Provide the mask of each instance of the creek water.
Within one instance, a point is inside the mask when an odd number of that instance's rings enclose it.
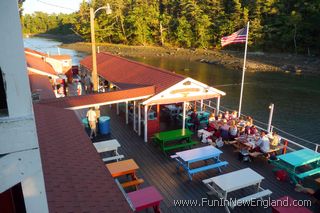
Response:
[[[268,123],[270,102],[275,104],[272,125],[284,131],[276,130],[279,134],[312,148],[316,146],[308,144],[308,141],[320,144],[320,76],[302,75],[291,74],[276,72],[247,72],[245,75],[245,80],[242,107],[242,113],[251,116],[256,120],[264,123]],[[204,83],[226,92],[227,95],[221,98],[221,105],[227,109],[232,110],[238,110],[241,78],[242,72],[228,69],[221,66],[174,58],[150,58],[130,58],[130,59],[168,70],[180,74],[191,77]],[[43,52],[48,52],[53,55],[58,53],[58,47],[61,43],[54,40],[42,38],[33,37],[24,39],[25,46]],[[77,64],[86,54],[78,51],[60,48],[60,53],[72,55],[73,60],[73,64]],[[284,132],[297,136],[302,139],[294,138]],[[263,124],[256,122],[256,124],[265,127]]]

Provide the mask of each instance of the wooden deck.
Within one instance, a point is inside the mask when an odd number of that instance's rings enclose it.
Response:
[[[104,106],[101,110],[101,115],[107,115],[111,117],[111,137],[117,139],[121,145],[119,153],[125,155],[125,159],[134,159],[139,166],[138,176],[143,178],[145,182],[141,187],[152,185],[156,187],[165,198],[160,207],[162,212],[225,212],[224,207],[211,207],[206,204],[203,206],[189,206],[179,207],[174,205],[174,200],[195,200],[201,204],[201,200],[208,198],[206,193],[208,190],[204,185],[201,180],[218,175],[218,171],[214,170],[197,174],[193,176],[193,181],[189,180],[187,175],[181,170],[179,174],[176,169],[176,162],[161,152],[159,147],[155,147],[150,143],[144,143],[143,138],[134,132],[131,124],[126,125],[123,113],[118,116],[113,109]],[[305,200],[310,199],[310,196],[300,193],[294,191],[294,186],[287,182],[280,182],[276,180],[272,172],[272,168],[265,159],[259,158],[250,163],[241,163],[238,159],[238,153],[234,152],[234,147],[226,145],[220,149],[223,151],[221,159],[228,161],[229,165],[225,168],[223,173],[225,173],[249,167],[265,177],[261,186],[265,189],[270,189],[273,193],[270,199],[276,199],[288,195],[296,199]],[[263,207],[236,207],[233,212],[271,212],[271,208],[264,209]],[[231,194],[231,197],[235,197],[244,196],[249,189],[244,189]],[[218,199],[215,197],[210,197],[210,199]],[[312,210],[316,212],[314,205]]]

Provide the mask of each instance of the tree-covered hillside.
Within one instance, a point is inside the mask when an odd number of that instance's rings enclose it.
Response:
[[[221,37],[232,33],[243,27],[250,21],[249,45],[251,49],[267,51],[280,51],[295,52],[305,54],[309,53],[314,54],[320,52],[320,0],[192,0],[93,0],[89,2],[83,1],[78,12],[68,15],[64,14],[50,15],[41,12],[21,17],[25,33],[42,33],[46,32],[66,34],[71,32],[70,28],[82,36],[85,40],[90,41],[89,7],[93,7],[96,9],[109,3],[113,11],[110,15],[105,14],[103,10],[97,12],[95,20],[96,38],[97,42],[107,42],[134,45],[161,45],[192,48],[219,48]]]

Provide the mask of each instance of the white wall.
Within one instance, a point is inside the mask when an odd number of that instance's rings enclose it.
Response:
[[[9,117],[0,117],[0,193],[12,187],[17,183],[21,182],[27,212],[48,212],[48,208],[46,195],[41,161],[35,123],[33,112],[31,96],[24,51],[18,9],[17,0],[0,0],[0,64],[5,80],[7,101]]]
[[[27,76],[25,57],[23,47],[23,43],[21,31],[21,28],[18,11],[17,0],[1,0],[0,3],[0,50],[0,65],[5,79],[7,90],[7,101],[9,112],[10,117],[18,117],[23,116],[30,115],[32,111],[31,96],[30,90],[25,88],[29,88],[29,82]],[[21,107],[20,103],[24,103],[24,107]]]

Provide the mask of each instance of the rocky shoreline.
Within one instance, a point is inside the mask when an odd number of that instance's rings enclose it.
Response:
[[[231,51],[220,51],[214,50],[192,49],[173,48],[165,47],[143,46],[134,46],[111,44],[97,44],[100,51],[106,51],[117,55],[129,57],[167,57],[182,58],[187,60],[198,61],[202,63],[221,65],[227,68],[241,71],[243,64],[243,52]],[[247,71],[252,72],[287,72],[301,74],[313,74],[320,75],[320,59],[316,57],[310,57],[297,55],[278,53],[248,52],[247,59]],[[91,47],[90,43],[78,42],[73,43],[69,43],[61,45],[64,48],[73,49],[79,51],[90,53],[91,51]]]

